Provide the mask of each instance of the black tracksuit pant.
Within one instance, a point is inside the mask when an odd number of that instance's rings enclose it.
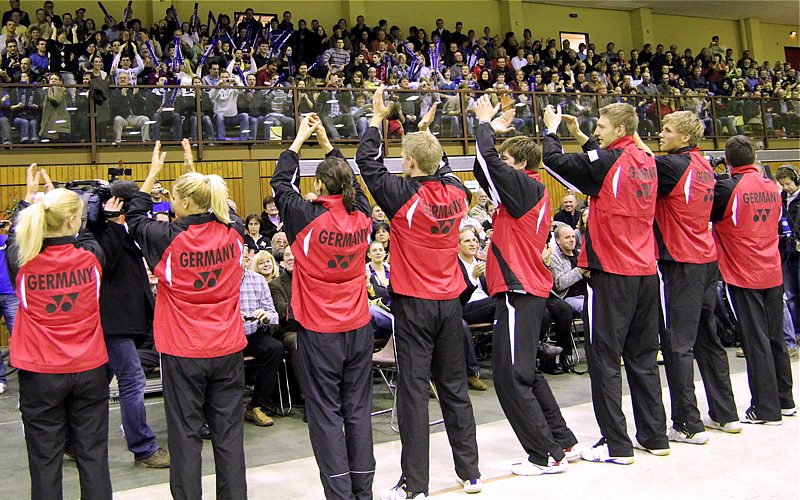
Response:
[[[254,380],[250,407],[266,407],[277,385],[279,367],[284,351],[281,341],[271,336],[267,329],[260,329],[247,336],[248,343],[244,350],[244,356],[252,356],[256,358],[252,368]]]
[[[186,358],[162,354],[161,361],[169,448],[171,457],[170,478],[170,490],[174,499],[196,500],[202,497],[202,471],[201,454],[203,443],[200,434],[205,418],[209,426],[215,461],[216,481],[216,498],[228,500],[247,499],[246,472],[243,443],[243,418],[244,372],[243,355],[241,351],[229,355],[213,358]]]
[[[716,333],[716,324],[714,314],[719,273],[717,263],[695,264],[661,261],[658,266],[662,289],[661,302],[660,339],[671,400],[671,417],[674,428],[692,433],[705,431],[695,396],[693,359],[697,361],[704,385],[712,419],[723,424],[739,420],[730,381],[727,355]]]
[[[656,359],[658,348],[658,298],[659,288],[657,276],[625,276],[592,270],[584,310],[584,324],[589,326],[586,351],[590,374],[593,405],[598,424],[612,456],[633,456],[633,450],[621,404],[622,392],[620,357],[624,360],[626,374],[632,398],[637,442],[650,449],[667,449],[669,445],[666,435],[666,419],[661,394],[660,379]]]
[[[549,455],[559,462],[564,458],[564,450],[576,444],[577,440],[562,417],[559,407],[545,378],[536,368],[536,357],[546,299],[527,294],[513,293],[501,293],[496,296],[496,320],[492,338],[493,348],[492,364],[494,385],[502,408],[530,461],[538,465],[547,466]]]
[[[304,395],[310,440],[320,472],[321,481],[327,499],[371,499],[375,465],[372,443],[371,410],[373,333],[371,323],[360,328],[342,333],[320,333],[300,328],[297,337],[297,374]]]
[[[754,411],[757,418],[772,421],[781,421],[780,409],[795,408],[792,392],[792,377],[790,361],[783,335],[783,290],[782,286],[765,289],[749,289],[728,285],[728,296],[731,300],[736,319],[737,329],[740,333],[745,355],[751,398],[750,411]]]
[[[79,475],[82,499],[111,499],[112,491],[108,462],[108,384],[106,376],[106,365],[88,371],[66,374],[48,374],[19,370],[20,398],[20,409],[24,426],[31,480],[31,498],[35,500],[52,499],[62,500],[62,465],[67,435],[70,435],[71,451],[75,454]]]
[[[462,309],[458,299],[444,300],[431,300],[395,295],[392,304],[392,312],[395,318],[395,341],[398,373],[397,396],[397,411],[402,447],[401,464],[407,491],[427,493],[429,480],[429,383],[432,378],[438,392],[447,434],[452,451],[457,475],[463,480],[480,478],[474,416],[468,391],[463,348]]]

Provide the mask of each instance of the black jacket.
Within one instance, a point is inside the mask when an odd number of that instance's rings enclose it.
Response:
[[[467,288],[461,293],[459,297],[462,307],[468,303],[477,287],[471,280],[463,261],[459,257],[458,262]],[[484,272],[479,278],[481,288],[488,293],[488,289],[486,281],[486,277]]]
[[[142,337],[152,335],[153,316],[155,304],[141,252],[123,225],[102,221],[88,226],[90,230],[104,251],[106,260],[100,292],[100,306],[101,322],[105,336],[135,337],[141,341]]]

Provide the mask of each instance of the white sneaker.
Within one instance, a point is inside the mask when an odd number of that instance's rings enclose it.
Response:
[[[736,421],[728,422],[724,424],[715,421],[708,416],[704,416],[702,420],[705,427],[709,429],[713,429],[722,431],[728,433],[736,434],[741,432],[743,428],[740,422]]]
[[[477,479],[471,479],[462,481],[463,486],[465,493],[472,494],[481,492],[482,488],[482,482],[479,478]]]
[[[680,442],[701,445],[708,443],[709,437],[707,433],[703,431],[694,433],[690,433],[687,431],[676,429],[673,427],[668,430],[667,435],[669,441]]]
[[[781,415],[784,416],[795,416],[797,413],[797,408],[795,407],[796,408],[785,409],[781,409]],[[0,394],[1,392],[2,394],[3,390],[0,386]]]
[[[542,466],[532,463],[528,459],[512,464],[511,469],[512,473],[516,475],[527,476],[536,476],[544,474],[553,474],[563,472],[569,466],[566,457],[557,463],[552,457],[548,457],[548,463],[546,466]]]
[[[573,463],[581,460],[581,452],[583,448],[580,444],[576,444],[569,448],[564,449],[565,457],[569,463]]]
[[[612,463],[620,465],[629,465],[634,463],[634,456],[623,456],[617,457],[611,456],[606,443],[602,441],[594,446],[589,447],[589,446],[582,447],[580,455],[583,460],[594,462]]]
[[[0,394],[1,394],[5,393],[8,389],[7,383],[5,382],[0,382]],[[1,360],[0,362],[2,362]]]
[[[649,452],[650,453],[657,456],[667,456],[671,452],[669,448],[659,449],[653,449],[647,448],[638,442],[638,441],[634,436],[631,439],[634,448]]]
[[[418,493],[412,496],[409,496],[404,487],[404,484],[398,484],[398,485],[389,490],[382,492],[380,496],[380,500],[395,500],[418,499],[424,499],[428,497],[423,493]]]

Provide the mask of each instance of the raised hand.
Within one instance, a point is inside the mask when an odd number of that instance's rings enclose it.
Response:
[[[104,205],[104,211],[106,214],[106,220],[112,222],[119,224],[122,224],[123,220],[122,219],[121,212],[123,205],[123,199],[116,197],[111,197]]]
[[[26,172],[26,192],[25,201],[29,203],[33,202],[34,195],[38,192],[41,176],[40,172],[36,163],[32,163],[28,168]]]
[[[552,133],[556,133],[557,129],[560,124],[562,119],[562,115],[560,105],[556,111],[552,105],[547,105],[544,115],[543,121],[547,130]]]
[[[494,130],[496,134],[502,134],[512,132],[515,130],[513,126],[513,121],[516,113],[515,109],[512,108],[507,110],[501,115],[491,121],[491,125]]]
[[[183,138],[181,143],[183,151],[184,164],[189,172],[196,172],[193,162],[193,152],[190,144],[188,138]]]
[[[417,125],[418,125],[419,130],[425,132],[429,131],[429,128],[435,118],[437,109],[439,102],[434,100],[431,105],[427,112],[423,115]]]
[[[384,95],[385,87],[382,83],[378,88],[373,95],[373,109],[374,117],[380,117],[381,120],[385,119],[389,114],[395,102],[389,102],[389,105],[385,104],[384,99]]]
[[[325,129],[321,121],[320,121],[314,131],[316,135],[319,144],[325,154],[334,149],[332,145]]]
[[[161,152],[161,145],[160,141],[156,141],[153,150],[150,167],[149,175],[158,175],[163,168],[166,156],[166,152]]]
[[[578,120],[575,116],[567,114],[562,114],[562,120],[567,127],[571,135],[576,136],[581,133]]]
[[[480,122],[489,121],[496,115],[500,108],[500,104],[493,106],[488,95],[483,95],[478,100],[475,106],[474,111],[476,116]]]
[[[301,122],[296,134],[296,136],[292,144],[288,149],[298,154],[303,145],[316,131],[318,127],[321,127],[321,121],[316,113],[309,113]]]
[[[40,171],[42,181],[43,179],[44,187],[44,192],[48,194],[51,190],[55,189],[54,185],[52,181],[44,168],[43,167]]]

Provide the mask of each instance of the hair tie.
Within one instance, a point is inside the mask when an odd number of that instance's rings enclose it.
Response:
[[[42,199],[42,204],[46,210],[49,210],[51,206],[51,201],[46,199],[44,199],[43,201]]]
[[[203,181],[208,184],[210,184],[210,180],[211,180],[209,176],[207,175],[206,174],[203,178]]]

